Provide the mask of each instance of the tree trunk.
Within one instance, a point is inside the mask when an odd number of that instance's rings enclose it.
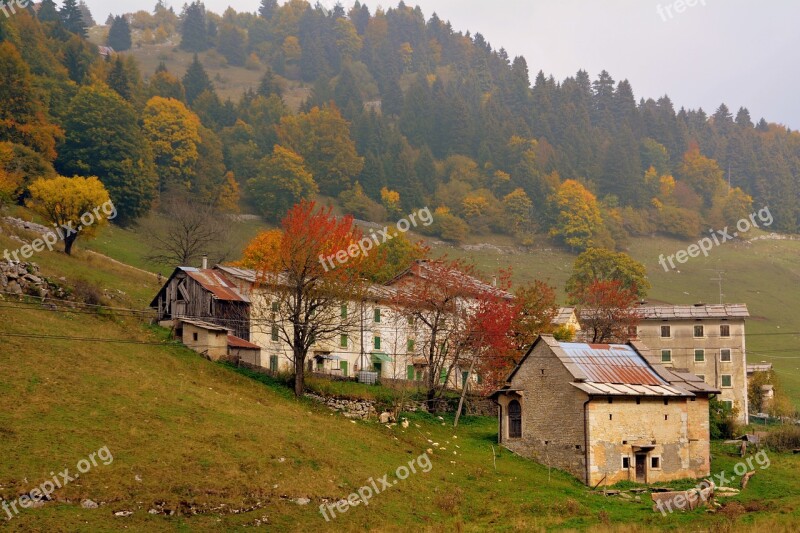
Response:
[[[304,366],[305,358],[304,354],[299,353],[299,349],[294,351],[295,367],[294,392],[296,397],[302,397],[304,390]]]
[[[454,423],[454,427],[457,427],[460,416],[467,391],[468,388],[469,378],[472,374],[477,358],[474,354],[469,368],[467,380],[462,386],[462,391],[455,417]]]
[[[77,233],[73,233],[73,234],[65,236],[64,241],[64,250],[67,255],[71,255],[72,247],[78,235]]]

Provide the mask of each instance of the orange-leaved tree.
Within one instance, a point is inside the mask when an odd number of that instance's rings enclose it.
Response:
[[[256,270],[256,285],[267,294],[275,314],[274,321],[270,326],[290,348],[294,366],[294,387],[296,396],[302,396],[304,389],[305,362],[312,344],[345,334],[358,325],[359,313],[342,313],[342,306],[361,301],[367,286],[362,280],[363,264],[353,251],[361,237],[360,231],[354,226],[352,216],[337,218],[329,208],[320,208],[313,202],[305,201],[291,208],[281,222],[281,229],[263,232],[250,243],[244,252],[240,265]],[[327,258],[338,255],[343,261]]]

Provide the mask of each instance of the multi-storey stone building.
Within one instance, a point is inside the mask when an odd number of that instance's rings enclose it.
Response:
[[[650,306],[646,304],[636,308],[640,321],[636,331],[637,339],[645,346],[644,353],[654,358],[667,367],[686,370],[701,377],[709,385],[720,390],[720,399],[736,409],[740,423],[748,423],[747,376],[747,365],[745,335],[745,321],[749,314],[746,304],[725,304],[713,305],[697,304],[691,305]]]

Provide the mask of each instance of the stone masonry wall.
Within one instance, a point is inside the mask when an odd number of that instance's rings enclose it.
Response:
[[[507,405],[510,397],[500,398],[503,434],[501,440],[503,445],[513,451],[543,464],[566,470],[581,480],[585,480],[585,440],[583,404],[589,397],[569,383],[574,380],[545,342],[540,342],[513,378],[512,388],[522,389],[522,439],[508,439]]]

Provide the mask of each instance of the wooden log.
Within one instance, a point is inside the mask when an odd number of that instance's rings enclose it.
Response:
[[[751,471],[746,473],[743,477],[741,481],[741,487],[743,491],[746,487],[750,479],[757,472],[753,471]]]

